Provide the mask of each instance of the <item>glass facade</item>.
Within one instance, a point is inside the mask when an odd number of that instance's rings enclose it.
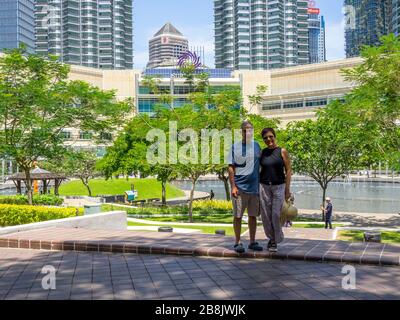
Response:
[[[393,24],[392,30],[396,35],[400,35],[400,0],[392,0],[392,26]]]
[[[306,108],[316,108],[323,107],[327,106],[330,101],[338,99],[341,100],[342,96],[327,96],[323,97],[311,97],[295,100],[286,100],[274,101],[264,102],[262,106],[262,111],[281,110],[289,109]]]
[[[161,81],[157,86],[158,90],[157,94],[150,91],[148,87],[144,86],[142,81],[138,78],[136,83],[138,96],[137,98],[138,112],[141,113],[153,114],[156,106],[163,106],[167,108],[178,108],[191,102],[187,99],[189,94],[195,91],[195,88],[191,88],[181,77],[178,69],[147,69],[142,73],[142,77],[150,75],[157,76],[159,77]],[[210,75],[209,84],[210,82],[210,94],[217,94],[224,90],[233,88],[240,90],[240,82],[239,78],[232,79],[232,71],[227,69],[217,70],[219,69],[200,69],[196,72],[208,72]],[[173,101],[169,105],[160,103],[160,94],[172,94]],[[225,79],[230,79],[228,80],[222,81]],[[209,108],[214,107],[210,105]]]
[[[364,45],[376,46],[380,44],[380,38],[393,30],[393,9],[397,1],[389,0],[345,0],[346,22],[345,36],[346,42],[346,54],[347,58],[359,56],[361,48]]]
[[[144,75],[153,76],[158,76],[161,78],[182,77],[182,74],[179,69],[168,68],[164,69],[165,68],[156,69],[149,68],[144,70]],[[212,78],[231,78],[232,76],[232,69],[197,69],[195,73],[197,74],[204,73],[208,73],[211,79]]]
[[[133,69],[133,39],[132,0],[47,0],[35,0],[35,20],[36,42],[36,53],[43,55],[57,55],[63,63],[103,69]]]
[[[309,63],[308,0],[214,0],[215,56],[217,68],[228,68],[250,70],[262,70],[287,67]]]
[[[324,17],[318,14],[309,14],[309,45],[310,59],[310,63],[318,63],[326,61],[325,33],[325,22]]]
[[[34,0],[0,0],[0,50],[7,49],[18,48],[22,42],[26,45],[28,52],[34,53],[35,47],[34,20]]]

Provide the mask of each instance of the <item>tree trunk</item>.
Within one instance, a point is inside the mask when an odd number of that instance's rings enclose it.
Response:
[[[325,207],[326,194],[327,188],[327,187],[326,185],[323,189],[322,205],[322,207],[326,208]],[[325,221],[325,213],[322,209],[322,221]]]
[[[81,180],[87,189],[88,191],[89,197],[92,197],[92,192],[87,179],[85,179],[81,178]]]
[[[162,204],[165,205],[166,205],[166,181],[162,181]]]
[[[25,182],[27,194],[28,199],[28,203],[29,205],[33,205],[33,198],[32,181],[30,175],[30,168],[24,168],[26,181]]]
[[[226,195],[226,200],[229,201],[231,200],[231,194],[229,185],[228,180],[228,178],[224,177],[223,179]]]
[[[192,212],[193,204],[194,194],[196,183],[197,180],[193,179],[192,180],[192,187],[190,192],[189,209],[189,223],[193,223],[193,210]]]

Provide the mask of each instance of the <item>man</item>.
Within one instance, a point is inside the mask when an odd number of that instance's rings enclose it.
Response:
[[[263,249],[255,240],[257,225],[257,218],[260,213],[259,184],[259,175],[261,148],[254,140],[254,128],[251,122],[246,121],[241,125],[242,133],[242,142],[237,143],[232,146],[229,158],[229,180],[231,185],[232,203],[233,201],[235,242],[234,249],[237,253],[244,253],[245,249],[241,241],[241,229],[243,216],[246,209],[249,217],[248,221],[250,238],[250,244],[248,248],[255,251],[262,251]]]
[[[330,197],[327,197],[326,200],[326,204],[327,202],[326,208],[321,207],[321,208],[325,214],[325,229],[328,229],[328,224],[330,229],[334,229],[332,227],[332,222],[333,206],[332,201]]]
[[[213,190],[211,190],[210,195],[210,200],[213,200],[215,198],[215,194]]]

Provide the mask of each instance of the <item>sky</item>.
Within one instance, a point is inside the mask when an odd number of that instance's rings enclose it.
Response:
[[[214,22],[213,13],[213,0],[133,0],[134,12],[134,61],[136,69],[143,69],[146,65],[148,61],[148,41],[165,23],[170,22],[189,39],[189,47],[200,46],[204,46],[205,50],[205,61],[207,66],[214,67],[214,35],[213,26]],[[340,59],[345,57],[344,48],[344,26],[342,10],[343,0],[315,0],[316,6],[321,9],[321,14],[325,15],[326,27],[326,41],[327,59],[330,60]]]

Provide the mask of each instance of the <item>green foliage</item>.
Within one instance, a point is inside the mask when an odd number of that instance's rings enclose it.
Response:
[[[33,205],[38,206],[48,205],[49,206],[58,206],[62,205],[64,201],[62,198],[52,195],[34,195],[33,198]],[[0,204],[8,204],[23,205],[27,205],[28,203],[28,197],[24,195],[17,195],[15,196],[0,196]]]
[[[364,240],[364,232],[366,231],[356,230],[342,230],[339,232],[338,239],[341,240],[355,242],[363,242]],[[382,232],[381,235],[382,243],[392,243],[396,244],[400,243],[400,232],[395,232],[385,231],[387,232]]]
[[[266,92],[267,92],[268,88],[267,86],[263,85],[258,85],[256,89],[256,93],[253,95],[248,95],[248,99],[251,107],[250,111],[256,112],[258,110],[254,110],[254,108],[260,106],[263,100],[263,97]]]
[[[57,159],[44,163],[43,167],[52,172],[61,173],[65,174],[67,177],[78,178],[84,184],[88,191],[89,196],[92,196],[92,191],[90,187],[89,181],[97,177],[101,176],[101,171],[97,167],[98,165],[101,169],[101,165],[102,164],[98,163],[98,159],[95,153],[90,151],[85,151],[69,149]]]
[[[232,203],[231,201],[217,200],[203,200],[199,201],[195,201],[193,205],[193,209],[215,210],[221,210],[227,212],[231,212],[232,210]]]
[[[289,124],[286,131],[284,143],[291,155],[293,171],[300,174],[305,174],[313,178],[323,189],[322,204],[324,203],[325,193],[329,183],[335,178],[349,173],[349,171],[357,167],[359,163],[359,155],[360,151],[354,143],[351,129],[343,124],[330,119],[320,118],[315,121],[309,120]]]
[[[117,102],[114,91],[103,91],[82,81],[68,81],[69,66],[58,62],[56,57],[50,57],[46,59],[37,55],[30,55],[22,49],[13,49],[0,57],[0,124],[0,156],[11,158],[15,160],[20,168],[26,175],[28,195],[30,204],[32,199],[32,183],[29,172],[33,165],[39,158],[54,159],[66,151],[61,133],[63,129],[71,127],[85,131],[91,131],[96,140],[101,140],[101,135],[115,129],[123,120],[123,115],[132,110],[131,101]]]
[[[400,37],[391,34],[381,38],[381,46],[365,46],[360,54],[364,59],[360,65],[354,68],[342,70],[346,80],[357,86],[346,96],[344,102],[335,102],[320,112],[320,117],[333,119],[351,129],[355,144],[361,149],[360,158],[364,166],[376,165],[380,161],[388,161],[391,166],[395,168],[400,166],[400,127],[398,122],[400,118]]]
[[[75,217],[78,209],[74,208],[52,208],[32,206],[0,204],[0,226],[2,227],[20,225],[51,220],[62,219],[66,218]],[[83,211],[79,209],[78,214],[82,215]]]

